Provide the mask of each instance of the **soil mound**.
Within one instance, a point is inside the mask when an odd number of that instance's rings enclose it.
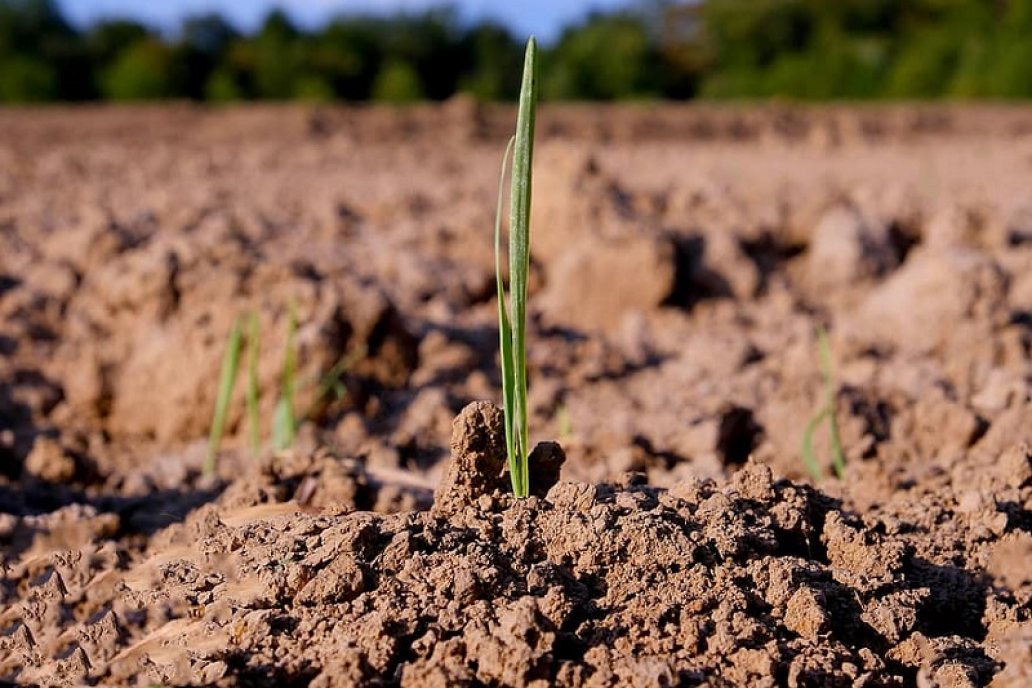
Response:
[[[102,541],[112,524],[87,512],[67,515],[78,523],[69,549],[22,557],[5,570],[1,675],[8,680],[49,685],[156,683],[165,684],[345,686],[382,683],[406,686],[827,685],[983,685],[1003,666],[996,685],[1019,686],[1028,678],[1029,539],[1004,503],[971,494],[930,493],[920,501],[896,500],[858,516],[814,488],[774,478],[768,467],[750,462],[723,488],[704,480],[685,481],[667,490],[646,486],[637,474],[610,486],[554,481],[557,471],[538,484],[544,496],[515,501],[504,493],[500,410],[479,402],[466,408],[454,424],[452,461],[431,510],[388,515],[352,510],[344,498],[320,509],[297,501],[314,488],[264,492],[264,502],[248,503],[229,493],[159,533],[137,557]],[[1029,449],[1021,448],[1007,456],[996,493],[1027,501],[1032,491]],[[340,461],[325,457],[300,464],[297,485],[345,470]],[[932,512],[950,507],[965,514],[961,520],[934,519]],[[559,449],[538,449],[558,463]],[[284,467],[270,469],[283,481]]]

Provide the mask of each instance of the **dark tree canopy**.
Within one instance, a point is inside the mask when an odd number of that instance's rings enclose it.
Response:
[[[1032,96],[1032,0],[638,0],[622,12],[597,13],[568,28],[543,53],[542,92],[549,99],[598,100],[657,98],[750,98],[845,99],[908,98],[1023,98]],[[299,27],[282,11],[272,11],[257,30],[246,36],[217,14],[195,15],[168,36],[132,20],[108,20],[79,31],[67,21],[54,0],[0,0],[0,103],[62,100],[186,98],[197,100],[297,99],[405,102],[467,93],[480,100],[511,100],[516,97],[524,38],[495,23],[465,24],[451,8],[384,16],[342,16],[313,31]]]

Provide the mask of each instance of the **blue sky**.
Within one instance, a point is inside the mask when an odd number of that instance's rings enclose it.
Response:
[[[445,3],[433,0],[143,0],[57,0],[67,17],[80,26],[102,18],[116,17],[131,17],[165,29],[174,28],[183,16],[217,10],[240,28],[246,30],[256,27],[270,9],[277,6],[286,10],[302,25],[313,26],[336,14],[362,12],[391,12],[399,10],[417,11]],[[500,20],[519,33],[526,34],[533,33],[546,42],[556,37],[564,25],[584,17],[593,9],[610,9],[628,4],[626,0],[454,0],[451,4],[458,8],[462,17],[471,20],[486,18]]]

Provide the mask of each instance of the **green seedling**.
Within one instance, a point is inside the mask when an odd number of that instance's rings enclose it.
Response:
[[[203,475],[211,475],[215,473],[217,455],[223,432],[239,363],[242,340],[242,331],[241,324],[238,318],[234,323],[230,333],[221,368],[218,391],[209,438],[208,451],[203,467]]]
[[[283,451],[291,446],[295,438],[297,426],[294,411],[296,360],[295,342],[297,326],[296,308],[292,302],[290,307],[286,345],[282,369],[282,391],[274,412],[273,425],[273,448],[277,451]]]
[[[532,36],[527,43],[519,104],[516,134],[510,142],[503,159],[495,226],[496,277],[499,314],[500,357],[507,456],[513,492],[519,498],[529,496],[529,440],[527,398],[526,341],[526,308],[529,265],[529,240],[533,151],[537,89],[537,45]],[[501,255],[501,240],[502,188],[510,154],[512,154],[509,228],[509,292],[506,298]]]
[[[824,384],[824,403],[807,424],[802,441],[801,452],[804,463],[813,480],[818,481],[822,478],[822,471],[813,450],[813,434],[824,419],[828,421],[833,470],[836,476],[841,479],[845,472],[845,458],[835,411],[836,385],[834,380],[832,357],[827,333],[824,328],[818,328],[817,332],[820,366]]]
[[[259,373],[258,368],[260,348],[260,341],[259,320],[256,312],[251,312],[249,319],[247,354],[248,377],[246,395],[246,404],[250,442],[252,453],[258,454],[261,447],[261,436],[259,402]]]
[[[339,377],[346,371],[367,355],[367,349],[363,344],[355,350],[342,356],[318,381],[315,393],[308,407],[299,419],[302,424],[311,417],[320,403],[324,400],[331,397],[335,400],[340,400],[346,393],[346,388]]]
[[[567,405],[564,403],[558,406],[556,413],[556,429],[561,440],[565,442],[570,440],[573,435],[573,425]]]
[[[316,388],[307,410],[299,417],[295,413],[297,353],[295,341],[298,324],[296,310],[292,303],[290,309],[286,344],[282,366],[282,390],[274,410],[272,429],[272,445],[277,452],[289,448],[295,440],[298,427],[308,419],[323,400],[331,396],[338,401],[347,391],[340,378],[343,373],[366,355],[366,348],[362,346],[342,356],[329,370],[314,381]],[[219,445],[222,437],[243,348],[243,318],[239,318],[234,324],[229,336],[220,374],[220,384],[210,434],[208,453],[203,468],[205,475],[214,474]],[[258,315],[252,311],[247,317],[247,337],[246,356],[247,380],[245,397],[249,444],[253,454],[258,454],[262,447],[262,438],[260,416],[260,382],[259,377],[260,329]]]

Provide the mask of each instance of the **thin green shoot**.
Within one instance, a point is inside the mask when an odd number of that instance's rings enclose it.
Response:
[[[804,464],[812,479],[816,482],[822,479],[823,473],[814,453],[813,448],[813,435],[817,428],[827,415],[826,408],[822,406],[822,408],[810,419],[805,428],[802,440],[801,453]]]
[[[537,89],[537,42],[532,36],[527,44],[515,136],[510,142],[503,159],[498,208],[495,226],[496,275],[499,310],[500,361],[502,381],[507,458],[514,495],[522,499],[530,493],[526,349],[526,308],[529,265],[529,244],[533,151]],[[511,150],[512,154],[509,230],[509,294],[506,300],[501,264],[501,191]]]
[[[817,333],[820,366],[824,385],[824,403],[808,423],[803,435],[801,453],[805,465],[813,480],[818,481],[822,478],[823,473],[813,450],[813,435],[822,422],[827,420],[829,428],[829,435],[832,457],[832,464],[835,475],[841,479],[845,473],[845,457],[842,447],[840,432],[835,411],[836,407],[836,388],[831,351],[827,333],[824,328],[818,328]]]
[[[832,356],[827,333],[822,327],[818,333],[821,367],[825,390],[825,403],[827,410],[834,473],[840,480],[845,474],[845,460],[836,413],[837,386],[834,379],[834,370]]]
[[[282,369],[282,391],[274,412],[273,427],[273,448],[277,451],[287,450],[293,443],[297,428],[294,410],[296,363],[295,341],[297,326],[297,318],[295,305],[291,303],[289,311],[288,331]]]
[[[242,343],[242,330],[240,320],[235,320],[230,333],[220,372],[219,385],[210,432],[207,455],[203,467],[203,475],[214,475],[216,468],[217,455],[224,429],[238,368]]]
[[[274,410],[272,430],[272,446],[277,451],[288,449],[295,440],[299,426],[307,420],[323,400],[331,396],[339,401],[347,391],[340,378],[345,371],[368,354],[364,345],[344,355],[324,374],[318,377],[312,400],[304,414],[297,416],[295,412],[297,388],[297,351],[295,342],[298,323],[295,304],[290,303],[287,336],[282,366],[282,391]],[[203,470],[206,475],[214,473],[219,446],[221,441],[244,346],[244,316],[235,321],[229,336],[220,374],[220,382],[210,434],[208,451]],[[253,454],[257,455],[261,451],[260,392],[259,366],[260,358],[260,325],[257,313],[252,311],[246,317],[247,334],[246,357],[247,378],[245,396],[249,443]]]
[[[347,389],[339,377],[368,354],[366,345],[361,345],[351,352],[344,355],[320,378],[312,399],[307,408],[300,418],[299,423],[303,423],[311,417],[318,405],[331,396],[334,401],[344,398]]]
[[[261,436],[259,402],[259,368],[260,340],[259,319],[257,313],[251,312],[249,319],[249,324],[246,355],[248,372],[246,395],[246,405],[251,449],[253,454],[258,454],[261,448]]]
[[[516,137],[511,137],[503,156],[502,169],[499,181],[498,206],[496,211],[495,232],[496,283],[499,318],[499,336],[501,379],[502,383],[505,436],[507,455],[514,494],[519,495],[520,490],[519,473],[519,462],[513,423],[512,411],[514,407],[513,395],[515,390],[514,365],[512,354],[513,339],[506,301],[501,260],[501,223],[503,199],[503,191],[506,169]]]
[[[556,428],[560,439],[564,442],[569,441],[573,435],[573,425],[567,404],[563,403],[558,406],[556,413]]]

